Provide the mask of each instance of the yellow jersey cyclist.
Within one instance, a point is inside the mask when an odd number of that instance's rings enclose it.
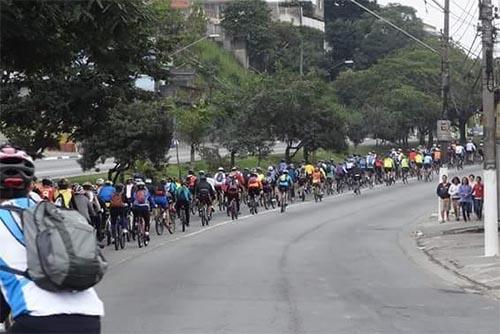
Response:
[[[318,167],[316,167],[313,172],[311,176],[312,178],[312,185],[315,190],[320,195],[322,195],[322,188],[323,180],[325,179],[324,172]]]
[[[394,161],[389,154],[384,158],[383,162],[384,170],[386,177],[388,177],[392,179],[394,179],[395,162]]]
[[[403,179],[405,179],[408,175],[410,167],[410,163],[408,157],[405,155],[403,155],[401,161],[401,168]]]

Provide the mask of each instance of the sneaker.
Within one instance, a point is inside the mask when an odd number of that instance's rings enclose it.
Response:
[[[127,234],[128,232],[128,230],[126,229],[124,229],[122,230],[124,234]]]

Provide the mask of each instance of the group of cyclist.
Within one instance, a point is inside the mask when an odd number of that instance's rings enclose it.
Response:
[[[341,161],[321,160],[314,164],[304,160],[297,166],[282,159],[276,166],[249,168],[241,169],[235,166],[227,170],[222,166],[213,174],[202,171],[195,172],[191,169],[183,179],[167,178],[156,182],[137,173],[123,184],[97,179],[95,184],[87,183],[70,185],[67,180],[63,179],[54,184],[47,178],[35,184],[34,189],[41,197],[63,207],[76,209],[97,229],[99,241],[106,237],[105,222],[109,219],[112,231],[119,223],[124,233],[128,233],[127,217],[130,213],[134,219],[141,218],[145,223],[145,238],[149,241],[152,212],[156,215],[163,215],[169,232],[175,217],[182,215],[186,226],[190,225],[190,216],[201,212],[201,208],[205,207],[207,212],[206,225],[211,218],[214,211],[214,203],[218,204],[219,210],[226,211],[228,216],[237,218],[240,211],[242,201],[249,206],[251,213],[256,214],[258,205],[267,208],[277,205],[284,208],[297,197],[303,201],[308,194],[313,194],[315,200],[321,201],[325,193],[328,195],[352,190],[359,195],[362,187],[372,187],[376,184],[385,184],[389,186],[399,180],[406,184],[409,177],[416,177],[420,180],[431,181],[433,171],[438,171],[443,159],[443,153],[438,145],[431,148],[392,149],[384,154],[370,152],[365,155],[352,155]],[[448,149],[448,158],[452,161],[464,161],[476,152],[475,145],[470,141],[465,147],[454,143]],[[111,243],[116,236],[112,235]]]

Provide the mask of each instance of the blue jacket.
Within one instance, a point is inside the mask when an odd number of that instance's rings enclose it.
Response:
[[[459,202],[468,203],[472,203],[473,201],[472,193],[472,189],[470,185],[460,185],[459,188],[458,192],[459,198],[460,196]]]
[[[103,202],[110,202],[112,198],[113,193],[117,192],[116,191],[116,189],[111,185],[104,185],[100,190],[98,196]]]

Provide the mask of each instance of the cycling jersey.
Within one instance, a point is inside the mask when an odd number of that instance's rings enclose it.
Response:
[[[421,154],[417,154],[415,157],[415,161],[417,164],[421,164],[423,161],[423,156]]]
[[[54,202],[55,198],[54,196],[55,190],[53,187],[49,186],[43,186],[39,188],[41,197],[46,200],[51,201],[49,202]]]
[[[321,180],[323,176],[321,172],[322,171],[314,171],[312,174],[312,183],[315,184],[321,183]]]
[[[42,316],[73,314],[103,316],[104,312],[103,304],[92,288],[79,292],[51,292],[41,289],[32,281],[24,277],[0,270],[0,287],[4,297],[10,307],[14,318],[21,315]],[[24,272],[27,268],[27,257],[22,226],[18,214],[14,212],[0,209],[0,264],[5,265]],[[5,201],[1,205],[11,205],[22,208],[29,208],[37,203],[31,198],[24,197]]]
[[[394,167],[394,163],[393,159],[389,158],[385,158],[383,162],[384,168],[392,168]]]
[[[116,192],[116,189],[111,185],[105,185],[99,190],[98,195],[99,199],[103,201],[104,202],[110,202],[111,200],[112,195]]]
[[[407,158],[403,158],[401,161],[401,168],[409,168],[409,162]]]
[[[432,164],[432,160],[433,161],[431,156],[430,155],[426,155],[424,158],[423,163],[426,164]]]
[[[441,151],[435,151],[434,154],[434,160],[438,161],[441,160]]]
[[[262,185],[258,178],[258,177],[253,176],[249,178],[248,185],[247,184],[248,189],[261,189],[262,187]]]
[[[305,173],[308,175],[311,175],[312,174],[314,170],[314,166],[310,164],[308,164],[304,166]]]
[[[292,180],[291,179],[288,175],[284,174],[280,176],[278,180],[278,185],[280,189],[285,189],[289,188],[292,184]]]

